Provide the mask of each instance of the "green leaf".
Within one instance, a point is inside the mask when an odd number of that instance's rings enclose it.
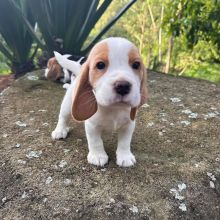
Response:
[[[101,31],[92,41],[82,52],[84,54],[88,52],[97,42],[114,24],[131,6],[137,1],[135,0],[133,0],[131,1],[121,9],[119,13],[104,27]]]

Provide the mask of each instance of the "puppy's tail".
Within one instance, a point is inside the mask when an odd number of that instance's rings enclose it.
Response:
[[[67,57],[68,56],[62,55],[59,53],[55,51],[54,50],[54,54],[57,61],[60,65],[61,67],[66,69],[70,71],[76,76],[80,73],[81,65],[78,61],[76,62],[77,61],[68,60]]]

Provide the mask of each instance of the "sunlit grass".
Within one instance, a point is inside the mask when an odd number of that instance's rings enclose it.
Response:
[[[183,76],[191,77],[196,78],[202,79],[217,83],[220,83],[220,64],[216,64],[216,63],[211,64],[206,62],[202,63],[199,63],[201,64],[194,66],[190,69],[187,69],[183,74]]]
[[[10,69],[6,63],[2,62],[0,62],[0,76],[3,75],[9,75],[11,73]]]

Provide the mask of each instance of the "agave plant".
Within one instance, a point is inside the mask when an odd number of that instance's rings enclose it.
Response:
[[[15,4],[17,8],[19,8],[24,17],[28,20],[29,23],[33,28],[34,22],[33,16],[30,13],[29,7],[27,3],[28,0],[17,0],[13,2],[9,0],[1,0],[0,3],[0,51],[7,57],[9,61],[8,65],[9,65],[13,73],[17,76],[22,73],[27,72],[34,68],[32,59],[35,54],[30,54],[31,47],[33,42],[33,39],[31,35],[24,24],[22,19],[17,16],[17,11],[13,4]]]
[[[109,6],[113,0],[61,0],[29,0],[28,2],[32,13],[38,25],[42,35],[43,41],[35,34],[28,21],[26,17],[22,16],[30,32],[34,38],[38,43],[40,47],[47,50],[52,56],[53,50],[59,51],[63,53],[69,53],[77,55],[85,55],[91,48],[103,35],[107,31],[126,11],[136,0],[132,0],[127,3],[116,16],[112,18],[112,19],[99,33],[94,39],[89,42],[85,48],[83,48],[84,44],[95,25]]]

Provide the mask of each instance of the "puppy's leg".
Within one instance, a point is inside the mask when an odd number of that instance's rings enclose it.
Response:
[[[118,137],[118,144],[116,153],[117,161],[117,165],[124,167],[126,167],[133,166],[136,162],[135,157],[132,153],[130,149],[130,145],[132,137],[133,132],[135,127],[135,122],[131,121],[130,123],[119,130]]]
[[[70,82],[70,78],[69,73],[67,69],[63,68],[64,76],[63,82],[65,83]]]
[[[91,164],[99,166],[104,166],[108,161],[108,156],[105,151],[103,144],[103,142],[101,136],[101,132],[98,128],[94,126],[88,121],[86,121],[85,124],[86,135],[88,143],[89,152],[87,158],[88,162]]]
[[[71,114],[71,110],[72,96],[74,85],[75,84],[71,84],[69,88],[67,90],[61,105],[58,122],[56,127],[54,131],[53,131],[51,135],[52,135],[52,139],[57,139],[66,138],[69,131],[69,127],[67,125],[69,119]]]
[[[44,76],[45,74],[45,78],[47,78],[49,70],[47,67],[45,70]]]

